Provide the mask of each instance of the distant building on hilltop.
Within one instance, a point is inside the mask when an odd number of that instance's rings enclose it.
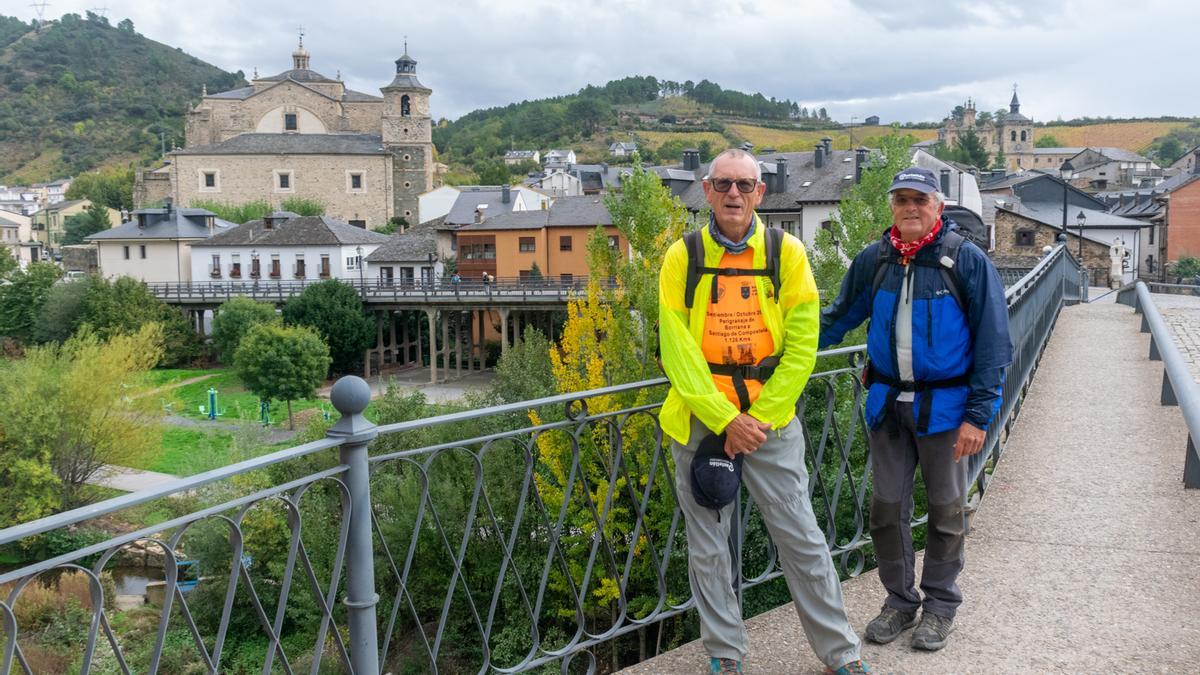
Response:
[[[947,116],[938,132],[938,140],[948,148],[953,147],[960,136],[973,129],[984,147],[993,158],[1002,151],[1005,159],[1005,167],[1010,171],[1033,168],[1034,146],[1033,121],[1020,113],[1020,103],[1015,88],[1007,114],[998,119],[991,119],[982,122],[978,120],[974,101],[969,99],[964,105],[961,118],[953,115]]]

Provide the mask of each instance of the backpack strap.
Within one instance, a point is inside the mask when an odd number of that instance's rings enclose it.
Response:
[[[943,235],[935,263],[912,258],[908,264],[937,268],[947,288],[965,315],[969,308],[959,275],[956,268],[958,253],[965,240],[963,236],[951,229]],[[872,298],[881,286],[889,264],[899,264],[899,255],[894,247],[889,247],[889,251],[878,259],[872,285]]]
[[[704,266],[704,250],[701,230],[695,230],[684,234],[684,241],[688,256],[688,261],[685,292],[685,307],[689,310],[693,307],[695,292],[701,277],[700,269]]]
[[[716,296],[717,276],[766,276],[770,278],[774,289],[774,295],[777,302],[781,285],[781,250],[784,231],[779,228],[772,228],[764,226],[764,252],[766,260],[766,269],[756,269],[708,267],[704,265],[704,247],[701,230],[690,231],[684,235],[684,241],[688,256],[688,262],[685,289],[685,307],[690,310],[694,303],[695,292],[704,273],[712,275],[713,290],[710,295],[714,303]]]

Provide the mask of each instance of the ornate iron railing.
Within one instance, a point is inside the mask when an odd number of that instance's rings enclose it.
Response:
[[[668,446],[656,418],[666,381],[660,379],[376,427],[363,416],[370,390],[353,376],[338,382],[330,398],[342,416],[324,439],[0,531],[0,546],[27,547],[48,534],[88,525],[155,503],[189,504],[182,515],[0,574],[3,671],[35,672],[36,620],[25,607],[31,588],[66,571],[83,576],[88,592],[87,624],[74,667],[86,672],[170,672],[187,667],[218,673],[241,670],[375,673],[410,668],[422,672],[524,672],[558,665],[562,672],[608,670],[624,658],[619,645],[645,652],[666,623],[691,608],[685,541]],[[813,375],[797,406],[803,424],[813,506],[842,574],[855,575],[868,563],[866,445],[859,376],[863,346],[821,352],[825,369]],[[984,488],[984,463],[996,456],[1060,308],[1079,297],[1077,267],[1061,246],[1007,293],[1017,356],[1005,386],[1005,403],[982,454],[971,461],[972,477]],[[134,545],[160,554],[164,592],[162,602],[138,611],[154,628],[115,616],[105,574]],[[737,505],[733,545],[739,594],[782,575],[754,502],[744,494]],[[184,560],[201,571],[194,591],[180,583]]]
[[[336,280],[354,288],[366,303],[430,302],[445,303],[496,303],[503,302],[564,303],[572,296],[586,292],[589,280],[585,277],[575,277],[565,281],[562,277],[534,279],[526,278],[491,278],[486,282],[481,279],[462,280],[455,284],[448,276],[435,281],[343,278]],[[265,278],[256,280],[208,280],[185,282],[148,282],[147,287],[157,297],[167,303],[211,305],[219,304],[233,297],[244,296],[263,301],[281,303],[301,293],[308,287],[329,279],[280,280]],[[611,279],[598,280],[601,288],[612,288],[614,283]]]

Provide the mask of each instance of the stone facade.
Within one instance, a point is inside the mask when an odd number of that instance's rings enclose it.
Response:
[[[171,164],[155,171],[139,173],[134,190],[136,208],[168,198],[184,206],[203,199],[236,204],[263,199],[278,207],[283,200],[294,196],[321,201],[330,216],[374,229],[384,225],[392,216],[403,216],[411,223],[420,222],[418,195],[432,189],[434,169],[429,98],[432,92],[416,79],[416,61],[406,54],[396,61],[396,78],[382,89],[383,97],[348,90],[339,77],[333,80],[309,69],[310,56],[301,45],[292,55],[294,68],[271,77],[254,77],[248,87],[213,94],[203,93],[200,103],[186,115],[186,149],[171,153]],[[357,148],[343,152],[341,139],[357,139]],[[329,139],[329,143],[297,143],[296,135],[312,140]],[[286,187],[281,186],[280,173],[289,175]],[[215,178],[210,184],[203,177],[207,171]],[[363,150],[364,139],[371,142],[371,150]]]
[[[992,256],[1016,256],[1041,258],[1044,246],[1056,246],[1060,229],[1003,209],[997,209],[995,219],[995,250]],[[1083,257],[1092,285],[1109,286],[1111,265],[1108,245],[1085,238],[1083,242]],[[1071,255],[1078,255],[1079,241],[1077,233],[1068,228],[1067,242]]]
[[[241,203],[262,199],[268,200],[277,211],[283,201],[292,197],[317,199],[325,206],[327,215],[343,221],[375,228],[387,222],[394,214],[390,197],[392,156],[387,154],[369,155],[258,155],[238,156],[178,154],[171,168],[171,181],[175,187],[175,202],[182,205],[189,205],[201,200],[229,203]],[[216,187],[204,188],[205,172],[216,172]],[[280,172],[289,174],[289,188],[285,190],[278,187]],[[352,189],[351,174],[360,175],[360,189]]]
[[[953,147],[960,134],[965,134],[968,129],[973,129],[988,152],[993,157],[1002,152],[1006,161],[1006,168],[1012,172],[1024,168],[1033,168],[1034,151],[1033,121],[1019,113],[1020,103],[1015,90],[1010,105],[1010,112],[999,119],[980,124],[977,120],[975,103],[970,99],[964,104],[962,117],[947,116],[938,132],[938,140],[947,147]]]

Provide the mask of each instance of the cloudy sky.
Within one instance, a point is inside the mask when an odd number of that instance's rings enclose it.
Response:
[[[1017,83],[1023,112],[1037,120],[1086,116],[1200,115],[1194,29],[1200,22],[1200,3],[1157,0],[967,0],[898,2],[894,0],[689,0],[495,0],[318,2],[313,0],[58,0],[45,9],[48,18],[105,6],[111,23],[129,17],[142,35],[167,43],[227,70],[272,74],[288,69],[300,25],[313,69],[331,77],[340,70],[349,87],[374,94],[391,78],[406,35],[422,82],[434,89],[433,116],[455,118],[474,109],[570,93],[586,85],[637,74],[679,81],[708,79],[726,87],[826,108],[836,120],[879,114],[883,121],[938,121],[955,105],[972,96],[980,111],[1006,107]],[[0,13],[33,19],[32,0],[0,0]]]

